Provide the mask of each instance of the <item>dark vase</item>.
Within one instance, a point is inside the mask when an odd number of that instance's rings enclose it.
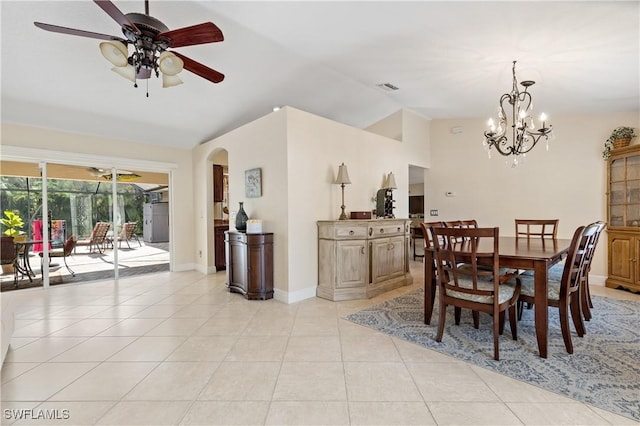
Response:
[[[246,229],[248,217],[243,207],[243,202],[239,202],[239,210],[236,216],[236,222],[235,224],[236,230],[244,232]]]

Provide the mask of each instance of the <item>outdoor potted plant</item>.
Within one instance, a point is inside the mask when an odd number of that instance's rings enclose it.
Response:
[[[603,153],[603,159],[608,160],[611,154],[611,149],[615,149],[623,147],[629,145],[632,138],[636,136],[633,127],[621,126],[614,129],[608,139],[605,141]]]
[[[0,221],[7,229],[3,233],[6,237],[2,238],[10,238],[15,241],[15,239],[20,237],[21,233],[19,229],[24,226],[24,222],[16,211],[8,210],[4,210],[4,217]],[[3,273],[13,273],[13,264],[3,264],[2,269]]]
[[[22,232],[19,230],[24,226],[24,222],[16,211],[10,210],[4,210],[4,216],[0,221],[7,229],[4,231],[4,235],[11,237],[19,236]]]

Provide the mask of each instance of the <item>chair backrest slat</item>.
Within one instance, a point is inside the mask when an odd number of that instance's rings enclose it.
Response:
[[[559,219],[515,219],[515,232],[516,237],[525,236],[529,238],[531,237],[550,238],[556,239]]]

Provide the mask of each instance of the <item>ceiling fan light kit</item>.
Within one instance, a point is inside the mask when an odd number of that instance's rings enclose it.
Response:
[[[163,88],[173,87],[178,85],[183,84],[183,82],[177,75],[173,75],[163,74],[162,76]]]
[[[112,71],[134,83],[136,82],[136,75],[135,68],[131,65],[127,65],[123,67],[118,66],[111,68]]]
[[[137,79],[149,79],[153,73],[158,77],[162,74],[163,87],[172,87],[183,83],[177,75],[185,69],[214,83],[223,82],[223,74],[177,52],[166,50],[172,48],[219,42],[224,40],[222,32],[215,24],[208,22],[187,27],[171,30],[159,20],[149,15],[148,0],[145,0],[145,14],[137,13],[123,13],[109,0],[94,0],[95,3],[121,25],[124,38],[37,22],[34,22],[35,26],[47,31],[106,40],[99,44],[102,55],[115,66],[112,71],[129,80],[137,87]],[[129,46],[133,48],[129,55]]]
[[[161,53],[158,61],[159,67],[162,73],[168,76],[174,76],[183,70],[184,62],[178,57],[169,51],[165,51]]]
[[[101,51],[102,55],[114,65],[117,67],[125,67],[128,63],[128,51],[126,45],[118,41],[108,41],[104,42],[101,42],[99,46]]]

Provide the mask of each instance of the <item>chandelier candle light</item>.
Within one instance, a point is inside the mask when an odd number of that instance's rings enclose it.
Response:
[[[498,120],[497,127],[491,117],[488,122],[489,131],[484,132],[485,139],[483,145],[490,159],[492,146],[503,156],[514,155],[512,167],[519,165],[518,155],[525,157],[533,148],[543,136],[547,142],[547,150],[549,137],[553,136],[551,124],[547,128],[546,121],[547,117],[543,112],[540,116],[541,127],[537,129],[532,117],[533,111],[532,95],[526,90],[536,82],[529,80],[519,82],[525,89],[521,92],[518,88],[518,83],[515,73],[515,67],[516,61],[513,61],[512,73],[513,77],[513,85],[511,93],[506,93],[501,96],[498,111]],[[507,135],[508,120],[505,111],[505,102],[510,103],[512,110],[511,118],[512,138],[510,144]]]

